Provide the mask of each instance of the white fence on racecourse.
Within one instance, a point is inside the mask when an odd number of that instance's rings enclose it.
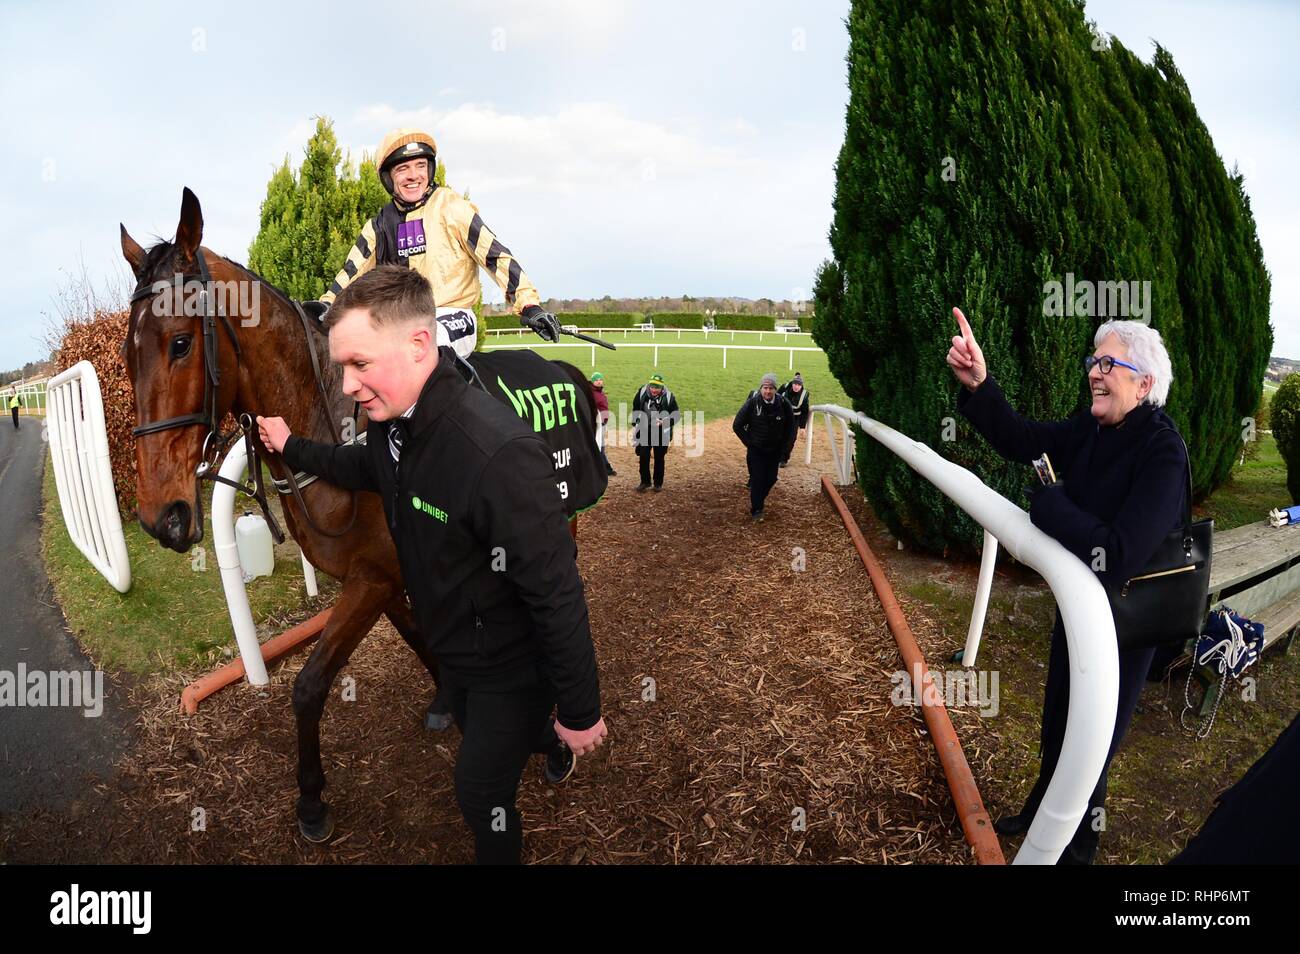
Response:
[[[768,351],[789,352],[788,370],[793,370],[793,359],[796,352],[821,353],[822,349],[817,347],[766,345],[727,345],[684,343],[622,343],[618,345],[619,350],[634,348],[647,348],[654,349],[654,366],[659,367],[659,349],[691,349],[722,350],[722,368],[726,369],[728,351]],[[540,342],[534,343],[484,345],[483,351],[525,349],[537,350],[559,348],[590,348],[590,366],[595,368],[597,346],[584,343],[552,343]]]
[[[30,382],[15,382],[0,388],[0,397],[3,397],[3,411],[8,412],[8,401],[16,391],[23,414],[40,414],[45,413],[48,382],[41,380]]]
[[[112,474],[101,393],[95,370],[89,361],[82,361],[49,380],[47,389],[48,409],[46,424],[60,507],[70,537],[79,550],[116,590],[125,594],[131,587],[131,573]]]
[[[237,491],[228,484],[217,482],[213,492],[211,510],[213,542],[219,565],[224,593],[236,641],[245,669],[247,681],[253,685],[267,685],[269,680],[247,596],[234,528],[235,518],[234,513]],[[247,467],[247,455],[243,440],[236,440],[226,454],[219,470],[220,476],[235,482],[241,481]],[[315,597],[318,591],[314,568],[303,554],[301,558],[308,597]]]
[[[978,477],[922,444],[862,414],[834,405],[813,405],[812,412],[823,412],[840,483],[848,483],[852,440],[851,423],[894,453],[984,527],[984,548],[976,597],[962,662],[967,667],[975,664],[992,581],[998,541],[1018,560],[1039,572],[1051,588],[1063,620],[1068,648],[1070,691],[1066,729],[1060,757],[1044,798],[1013,863],[1055,864],[1076,830],[1106,759],[1114,727],[1118,700],[1118,653],[1113,619],[1104,590],[1091,570],[1058,542],[1032,525],[1026,512],[985,485]],[[845,439],[842,453],[836,447],[830,417],[838,418]],[[924,687],[914,686],[918,699]],[[805,459],[812,453],[810,439]]]
[[[566,325],[561,322],[562,327],[578,330],[590,335],[607,337],[619,332],[625,340],[629,332],[636,334],[650,334],[653,340],[661,334],[667,337],[674,335],[681,341],[682,332],[702,334],[708,339],[711,334],[718,337],[729,335],[729,340],[734,341],[736,334],[747,335],[759,334],[761,343],[764,335],[781,335],[783,343],[788,341],[790,335],[801,335],[811,337],[811,333],[797,330],[685,329],[664,328],[645,330],[637,328],[591,328]],[[481,333],[485,335],[534,335],[532,329],[522,326],[518,328],[500,329],[484,329]]]

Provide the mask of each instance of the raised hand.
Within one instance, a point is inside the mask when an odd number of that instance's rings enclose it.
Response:
[[[960,308],[954,307],[953,314],[958,323],[960,335],[952,338],[953,343],[947,355],[947,361],[957,378],[968,390],[973,391],[983,382],[987,375],[987,368],[982,350],[975,340],[973,333],[967,320]]]

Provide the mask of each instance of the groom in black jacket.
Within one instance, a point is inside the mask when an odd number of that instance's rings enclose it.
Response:
[[[262,440],[294,468],[313,473],[343,488],[380,493],[421,635],[438,661],[442,692],[463,735],[455,772],[456,798],[474,837],[479,863],[519,863],[522,833],[515,792],[529,754],[546,751],[548,779],[572,771],[572,754],[591,753],[607,734],[600,710],[598,675],[582,584],[548,446],[512,409],[464,380],[452,349],[434,344],[435,306],[429,282],[416,270],[385,265],[363,275],[340,293],[328,316],[331,359],[343,368],[343,391],[361,403],[370,417],[366,445],[329,446],[291,435],[282,418],[258,418]]]

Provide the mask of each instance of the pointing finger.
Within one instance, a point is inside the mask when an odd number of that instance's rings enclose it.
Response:
[[[957,321],[963,337],[967,341],[973,343],[974,337],[969,324],[964,314],[960,308],[954,306],[953,313]]]

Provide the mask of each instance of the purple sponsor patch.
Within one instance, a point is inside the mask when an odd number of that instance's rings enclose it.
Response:
[[[398,223],[397,232],[397,247],[398,255],[404,258],[411,255],[425,252],[425,236],[422,219]]]

